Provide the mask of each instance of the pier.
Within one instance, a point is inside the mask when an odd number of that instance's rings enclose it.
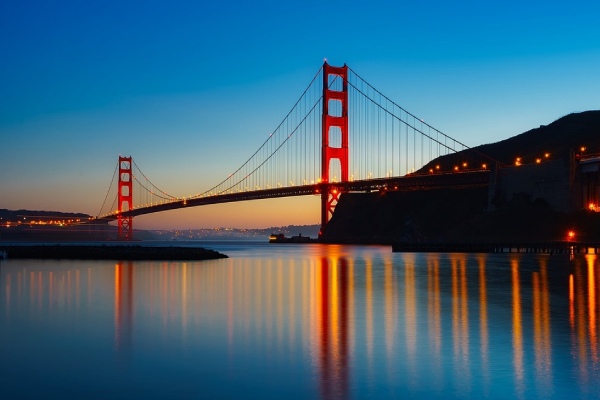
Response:
[[[397,242],[392,245],[392,252],[436,252],[459,253],[523,253],[546,254],[598,254],[600,249],[600,242],[572,242],[559,241],[555,242],[543,242],[521,243],[509,242],[487,243],[469,243],[431,242]]]

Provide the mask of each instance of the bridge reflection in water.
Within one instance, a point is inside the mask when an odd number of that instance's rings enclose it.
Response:
[[[114,305],[114,347],[117,363],[130,362],[141,351],[152,351],[145,341],[172,348],[161,362],[166,366],[182,362],[177,355],[195,360],[185,365],[203,364],[244,388],[273,385],[297,385],[299,391],[315,390],[323,399],[361,396],[420,395],[548,397],[571,391],[584,395],[598,394],[599,371],[598,328],[598,259],[592,254],[568,261],[564,258],[532,255],[396,254],[376,249],[354,253],[346,246],[306,246],[307,256],[260,258],[246,257],[200,263],[117,263],[112,270],[98,264],[62,264],[55,268],[37,264],[3,266],[1,270],[2,320],[9,323],[24,306],[30,313],[52,318],[94,309],[94,304]],[[218,355],[226,365],[212,364],[211,355]],[[253,385],[243,380],[243,376],[253,376]],[[106,296],[112,292],[112,303]]]

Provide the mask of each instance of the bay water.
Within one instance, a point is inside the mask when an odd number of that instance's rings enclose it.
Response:
[[[469,398],[506,399],[600,399],[600,256],[591,255],[392,253],[390,246],[355,246],[214,241],[177,244],[211,248],[229,255],[228,259],[187,262],[135,262],[59,260],[0,260],[0,397],[8,399],[192,399],[284,398],[289,399]]]

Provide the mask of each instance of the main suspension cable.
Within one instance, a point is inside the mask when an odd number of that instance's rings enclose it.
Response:
[[[132,158],[132,161],[134,165],[140,173],[152,187],[164,195],[173,200],[178,200],[178,198],[167,193],[160,189],[150,181],[147,177],[135,162]],[[149,190],[138,181],[147,191],[151,193],[153,192]],[[137,181],[137,177],[136,179],[134,174],[134,177]]]
[[[475,149],[470,147],[459,141],[445,134],[434,127],[425,122],[421,120],[421,122],[427,126],[428,128],[432,129],[437,133],[442,135],[446,138],[451,140],[468,150],[473,152],[496,163],[500,166],[505,166],[506,164],[495,159],[482,153]],[[348,68],[358,79],[367,84],[368,87],[384,98],[392,103],[396,107],[407,114],[409,116],[415,119],[420,120],[420,119],[400,106],[392,100],[390,99],[363,78],[352,69],[349,66]],[[442,143],[421,131],[420,131],[419,132],[440,144]],[[361,91],[358,88],[349,82],[350,85],[359,91]],[[396,118],[407,125],[410,125],[397,117]],[[452,149],[449,147],[444,144],[445,148]],[[416,129],[415,126],[411,128]],[[363,92],[362,94],[366,96]],[[393,115],[392,113],[389,114]]]
[[[194,198],[201,197],[206,194],[216,189],[220,186],[226,182],[233,176],[247,166],[250,162],[270,141],[278,130],[280,129],[308,91],[312,86],[315,81],[318,77],[323,69],[322,66],[317,72],[311,81],[297,101],[291,109],[281,122],[273,131],[269,136],[257,150],[235,171],[226,178],[211,188],[207,190],[202,193],[189,197]],[[281,146],[280,146],[272,153],[274,154]],[[236,185],[234,184],[229,186],[232,187]],[[251,174],[247,174],[246,179],[249,175]]]
[[[102,213],[103,209],[111,189],[114,182],[115,177],[117,173],[118,167],[118,163],[115,167],[115,169],[112,177],[111,182],[109,186],[100,210],[96,217],[99,217]]]

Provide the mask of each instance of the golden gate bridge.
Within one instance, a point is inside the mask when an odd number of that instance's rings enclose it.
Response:
[[[255,152],[240,166],[221,181],[209,189],[185,196],[177,196],[163,191],[144,174],[131,156],[120,156],[101,209],[94,221],[118,221],[118,240],[131,240],[133,236],[133,217],[167,210],[230,202],[293,196],[316,195],[321,196],[321,234],[324,232],[342,193],[435,188],[443,186],[482,186],[488,184],[491,169],[497,166],[497,162],[445,134],[404,109],[371,85],[348,66],[336,67],[325,62],[288,113]]]

